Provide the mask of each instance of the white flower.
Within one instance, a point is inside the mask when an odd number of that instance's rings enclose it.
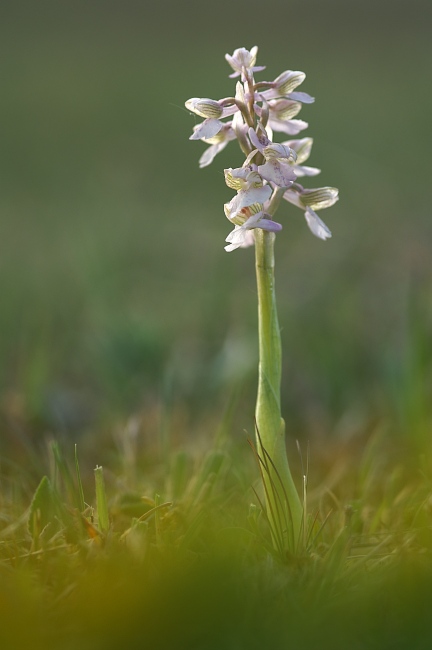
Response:
[[[305,189],[298,185],[294,188],[289,188],[284,194],[284,199],[304,210],[304,215],[308,226],[312,233],[319,238],[324,240],[332,236],[329,229],[314,211],[332,206],[338,199],[338,189],[331,187],[326,187],[310,189]]]
[[[303,82],[306,76],[304,72],[287,70],[282,73],[272,82],[261,82],[258,86],[268,86],[268,89],[260,93],[266,100],[283,97],[304,103],[312,103],[316,100],[305,92],[293,92],[295,88]]]
[[[275,184],[280,187],[289,187],[296,178],[293,168],[288,161],[296,158],[295,152],[285,145],[278,143],[274,143],[269,140],[262,126],[257,134],[253,128],[249,128],[249,137],[252,144],[257,150],[261,152],[266,161],[264,165],[258,165],[257,169],[260,175],[266,180]]]
[[[230,168],[224,170],[225,182],[231,189],[240,190],[246,190],[250,188],[257,188],[263,186],[263,180],[259,173],[251,166],[242,167],[234,169]]]
[[[185,102],[186,108],[191,111],[200,116],[200,117],[216,119],[222,117],[223,113],[223,107],[221,106],[219,101],[206,98],[191,98]]]
[[[244,71],[251,72],[261,71],[265,69],[265,66],[255,66],[256,59],[259,47],[255,46],[249,51],[243,47],[235,50],[232,56],[228,54],[224,55],[227,61],[234,71],[235,72],[228,76],[231,78],[235,78],[241,75],[244,76]]]
[[[309,158],[313,142],[313,138],[304,138],[302,139],[285,141],[283,144],[294,150],[297,155],[297,159],[293,165],[293,170],[297,177],[306,176],[314,176],[320,173],[321,170],[317,168],[305,166],[301,164]]]
[[[230,252],[238,248],[246,248],[254,245],[255,241],[253,231],[253,229],[247,229],[242,226],[235,226],[234,230],[230,232],[225,241],[230,243],[224,247],[227,252]]]
[[[189,139],[194,140],[204,139],[208,140],[218,134],[225,125],[219,120],[232,115],[239,110],[231,98],[220,100],[214,100],[207,98],[191,98],[185,102],[186,108],[201,117],[207,118],[200,124],[195,126],[193,134]]]
[[[214,136],[210,138],[201,138],[203,142],[212,145],[205,150],[199,160],[199,167],[203,168],[211,164],[217,154],[221,152],[227,145],[231,141],[236,139],[236,135],[232,127],[231,121],[225,124],[224,124],[221,130]]]
[[[257,210],[261,210],[263,205],[270,197],[272,193],[272,188],[268,185],[260,187],[248,187],[237,192],[237,195],[228,203],[224,205],[224,210],[227,218],[235,224],[242,225],[249,215],[246,209],[253,205],[261,206]]]
[[[268,126],[274,131],[283,132],[289,135],[297,135],[300,131],[305,129],[308,127],[308,123],[299,119],[292,119],[298,114],[301,109],[301,103],[299,102],[283,98],[281,99],[271,100],[268,102],[269,110],[269,119]]]
[[[275,222],[270,218],[265,217],[271,217],[261,210],[254,213],[255,206],[243,210],[250,215],[242,225],[236,225],[233,231],[230,232],[225,241],[230,243],[224,248],[228,253],[240,247],[246,247],[252,245],[254,242],[251,231],[258,228],[272,232],[279,232],[282,228],[281,224]]]
[[[273,132],[281,132],[294,137],[309,125],[297,117],[303,103],[312,103],[315,99],[306,93],[296,90],[306,78],[305,72],[285,70],[272,81],[255,82],[254,72],[263,70],[265,66],[256,66],[258,49],[255,45],[251,50],[237,48],[232,55],[226,54],[225,58],[233,70],[231,78],[241,77],[236,84],[235,95],[221,100],[193,97],[185,102],[186,107],[205,121],[194,126],[191,140],[201,140],[209,146],[199,158],[200,168],[208,166],[230,141],[236,139],[246,159],[241,167],[224,169],[225,183],[238,193],[224,206],[225,215],[234,226],[234,230],[228,235],[226,250],[253,245],[255,228],[276,232],[281,229],[281,225],[273,221],[273,215],[278,207],[281,196],[301,209],[309,228],[314,235],[323,240],[331,237],[331,232],[314,211],[332,206],[338,199],[338,189],[330,187],[305,189],[297,182],[297,178],[314,176],[320,173],[320,169],[303,164],[310,156],[313,139],[309,138],[293,139],[280,143],[273,142]]]

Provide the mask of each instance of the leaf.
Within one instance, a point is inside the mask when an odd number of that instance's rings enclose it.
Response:
[[[108,532],[110,524],[109,523],[109,516],[103,471],[102,466],[97,466],[94,471],[95,479],[98,523],[99,530],[104,534]]]
[[[55,510],[54,496],[50,481],[47,476],[44,476],[38,486],[33,497],[30,507],[28,523],[28,529],[33,539],[36,540],[44,529],[52,520],[54,516]]]

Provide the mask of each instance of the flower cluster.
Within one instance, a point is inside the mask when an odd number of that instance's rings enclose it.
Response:
[[[185,104],[188,109],[205,120],[194,127],[190,140],[201,140],[209,145],[199,160],[200,168],[208,166],[230,141],[236,139],[246,158],[241,168],[224,170],[226,184],[237,192],[236,196],[224,206],[225,215],[235,228],[228,236],[226,250],[230,251],[254,244],[253,230],[259,228],[272,232],[280,231],[283,227],[272,219],[282,198],[303,210],[307,224],[314,235],[324,240],[331,237],[331,232],[314,211],[329,207],[338,200],[338,189],[331,187],[306,189],[296,181],[300,177],[317,175],[321,170],[303,165],[309,157],[313,142],[312,138],[293,139],[280,143],[273,142],[273,132],[277,131],[294,137],[309,125],[305,122],[296,118],[303,103],[313,103],[314,97],[295,90],[305,79],[304,72],[287,70],[270,82],[255,82],[254,73],[266,69],[255,65],[258,50],[256,46],[249,51],[244,48],[236,49],[232,56],[227,54],[225,58],[233,70],[231,78],[241,77],[236,84],[235,96],[217,100],[206,98],[190,98]]]

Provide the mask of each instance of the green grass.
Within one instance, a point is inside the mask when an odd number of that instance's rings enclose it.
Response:
[[[150,454],[131,454],[118,450],[116,468],[95,469],[95,484],[84,459],[77,463],[71,448],[63,452],[55,442],[46,454],[47,472],[31,498],[31,481],[15,474],[3,478],[1,544],[1,639],[5,647],[99,648],[136,647],[172,648],[263,647],[344,648],[348,643],[357,648],[426,648],[431,640],[427,604],[430,593],[432,539],[429,462],[420,467],[415,452],[400,446],[388,457],[389,435],[371,435],[362,451],[339,444],[331,446],[337,477],[328,475],[311,449],[306,535],[295,556],[276,552],[260,501],[263,497],[257,466],[245,438],[236,444],[220,437],[208,450],[197,451],[191,444],[171,447],[167,455],[158,444]]]

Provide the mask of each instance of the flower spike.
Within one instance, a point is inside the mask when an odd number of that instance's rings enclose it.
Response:
[[[296,89],[305,81],[306,73],[296,70],[285,70],[272,81],[255,81],[255,73],[264,70],[266,66],[256,66],[258,47],[254,46],[249,50],[243,47],[234,50],[232,55],[226,54],[225,59],[233,71],[229,78],[237,79],[234,96],[218,100],[207,98],[193,97],[185,102],[185,107],[204,121],[194,126],[190,140],[200,140],[208,146],[199,159],[200,169],[209,166],[216,156],[233,140],[237,141],[245,157],[242,167],[224,169],[226,184],[237,193],[224,207],[225,214],[235,227],[229,235],[227,251],[254,244],[253,230],[259,229],[277,233],[281,228],[267,211],[273,214],[283,198],[302,210],[309,229],[317,237],[323,240],[331,238],[331,232],[314,211],[330,207],[338,200],[338,189],[330,187],[308,189],[299,185],[297,178],[314,176],[320,173],[319,169],[304,164],[310,156],[313,140],[308,137],[277,142],[273,141],[273,132],[279,132],[293,137],[308,127],[308,123],[297,117],[303,104],[315,102],[310,95]]]

